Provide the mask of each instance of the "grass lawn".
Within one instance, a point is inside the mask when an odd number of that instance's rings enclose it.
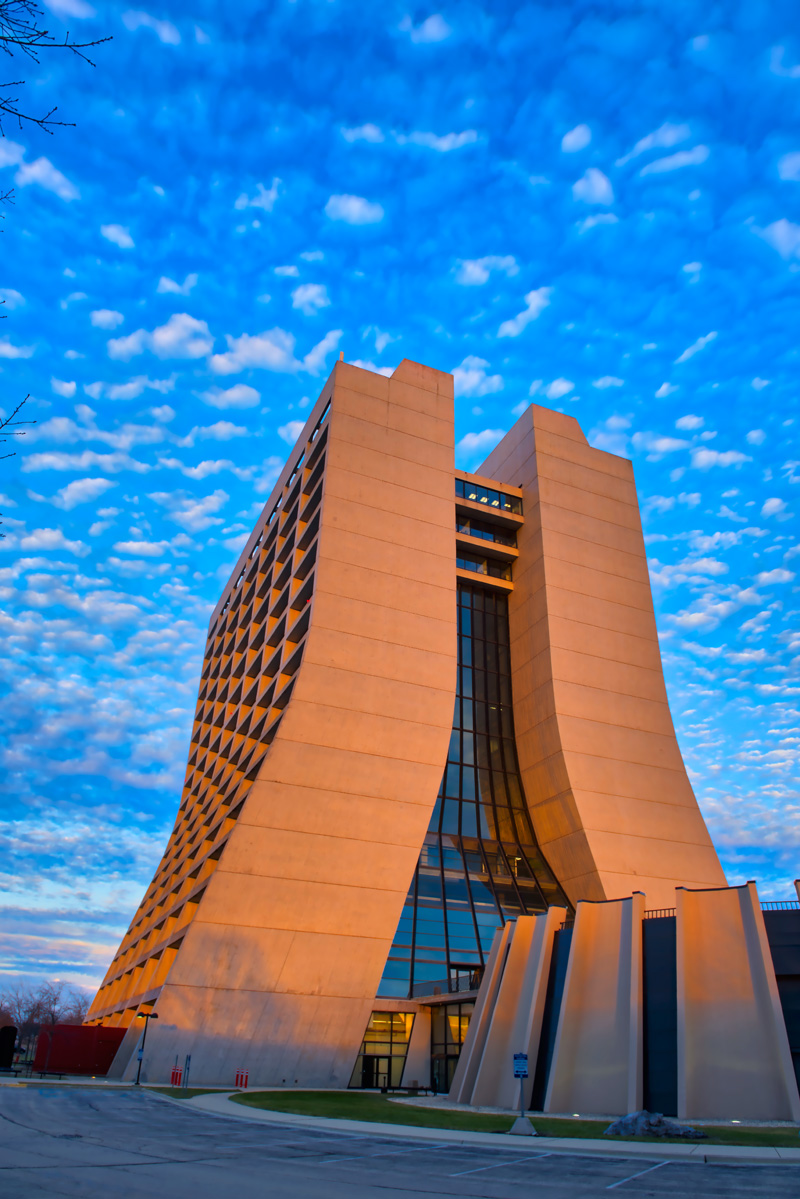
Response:
[[[395,1103],[383,1095],[335,1091],[300,1091],[256,1091],[234,1095],[232,1101],[246,1106],[301,1115],[339,1118],[437,1128],[507,1133],[515,1117],[438,1110]],[[697,1143],[702,1145],[733,1144],[752,1146],[772,1146],[800,1148],[800,1137],[796,1128],[745,1128],[738,1126],[704,1126],[708,1139]],[[609,1121],[569,1119],[535,1116],[532,1121],[539,1135],[551,1137],[578,1137],[601,1138]],[[613,1139],[661,1142],[661,1138],[638,1138]]]

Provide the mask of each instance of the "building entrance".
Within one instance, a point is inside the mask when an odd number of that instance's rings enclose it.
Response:
[[[370,1054],[364,1054],[362,1059],[360,1087],[371,1089],[384,1088],[390,1086],[390,1064],[392,1060],[390,1057],[382,1057]]]

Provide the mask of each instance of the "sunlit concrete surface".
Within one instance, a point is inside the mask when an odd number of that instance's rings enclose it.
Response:
[[[161,1195],[179,1199],[322,1197],[326,1199],[389,1199],[425,1195],[460,1195],[504,1199],[511,1195],[585,1199],[616,1194],[630,1196],[741,1196],[780,1199],[800,1193],[800,1168],[791,1166],[706,1165],[661,1161],[656,1144],[652,1158],[578,1156],[540,1152],[534,1144],[500,1148],[447,1143],[447,1133],[432,1143],[373,1132],[354,1135],[277,1123],[259,1123],[214,1116],[158,1098],[146,1091],[33,1086],[0,1088],[0,1194],[20,1199],[43,1196],[79,1196],[85,1199],[110,1195],[146,1199]]]

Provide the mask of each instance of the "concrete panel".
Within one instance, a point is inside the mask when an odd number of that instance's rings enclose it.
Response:
[[[682,1118],[717,1118],[800,1121],[800,1101],[770,952],[755,883],[739,887],[699,891],[677,889],[678,1084],[678,1115]]]
[[[458,1061],[449,1093],[452,1102],[467,1103],[471,1100],[503,975],[514,929],[514,922],[508,922],[496,930],[476,1001],[467,1036]]]
[[[249,1068],[251,1084],[324,1086],[347,1085],[438,791],[452,723],[456,667],[456,615],[454,566],[452,377],[404,361],[396,383],[341,364],[333,373],[320,526],[310,624],[291,700],[218,859],[208,866],[210,877],[158,1001],[158,1035],[148,1039],[148,1076],[166,1082],[176,1053],[192,1053],[192,1081],[227,1084],[237,1068]],[[303,434],[310,437],[323,412],[319,402]],[[416,490],[416,507],[401,503],[402,488]],[[281,484],[293,488],[288,467]],[[228,605],[241,598],[230,590]],[[224,719],[237,711],[231,701]]]
[[[523,1086],[525,1107],[530,1104],[541,1033],[554,936],[566,915],[566,908],[552,907],[547,913],[534,917],[520,917],[516,920],[505,968],[496,1000],[470,1102],[475,1106],[497,1106],[511,1110],[519,1104],[520,1082],[513,1077],[513,1053],[527,1053],[529,1063],[529,1076]]]
[[[425,1088],[431,1086],[431,1013],[429,1007],[421,1006],[415,1011],[414,1021],[401,1083],[405,1087],[419,1086]],[[404,1010],[408,1010],[409,1005],[403,1000]],[[382,1000],[376,1000],[376,1004],[385,1002]]]
[[[551,1068],[544,1106],[544,1111],[619,1114],[642,1109],[642,942],[641,929],[645,900],[644,894],[634,894],[627,899],[595,904],[582,902],[578,904]]]

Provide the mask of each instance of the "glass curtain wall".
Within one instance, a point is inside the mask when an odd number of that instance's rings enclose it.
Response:
[[[395,1088],[400,1086],[414,1022],[414,1014],[408,1013],[374,1011],[371,1015],[349,1084],[350,1088]]]
[[[515,747],[511,691],[507,595],[459,582],[458,595],[459,664],[455,711],[447,764],[428,831],[379,990],[379,995],[408,996],[471,990],[478,983],[496,928],[512,917],[542,912],[554,904],[570,906],[537,845],[524,797]]]

